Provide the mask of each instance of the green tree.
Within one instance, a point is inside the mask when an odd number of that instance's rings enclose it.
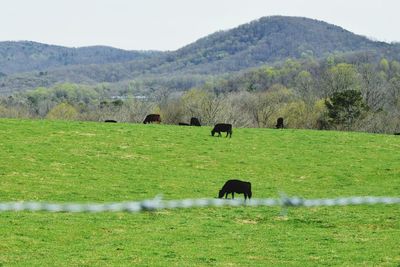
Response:
[[[390,63],[390,69],[391,73],[390,77],[392,77],[399,76],[400,74],[400,63],[397,61],[395,60]]]
[[[347,91],[336,92],[328,99],[324,102],[328,110],[328,114],[330,121],[339,126],[342,125],[346,126],[347,129],[350,129],[354,122],[361,116],[362,112],[366,110],[366,106],[364,102],[360,91],[354,90],[345,90]]]
[[[337,92],[349,90],[355,90],[359,89],[359,83],[358,74],[354,66],[350,64],[345,63],[341,63],[333,67],[329,68],[325,75],[324,97],[327,97]]]
[[[379,66],[380,70],[385,71],[383,72],[388,73],[390,69],[389,63],[387,59],[383,58],[382,58],[379,64]]]
[[[77,119],[78,115],[78,113],[75,108],[71,105],[67,103],[61,103],[59,104],[50,110],[46,117],[47,119],[62,120],[73,120]]]

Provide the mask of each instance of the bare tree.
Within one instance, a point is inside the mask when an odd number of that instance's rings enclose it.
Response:
[[[233,124],[235,128],[236,127],[254,127],[255,125],[252,120],[251,107],[253,107],[254,102],[253,101],[253,96],[250,92],[242,91],[244,92],[232,93],[225,96],[221,106],[221,110],[217,116],[217,120],[220,122],[224,122]]]
[[[204,124],[215,124],[218,113],[221,111],[223,99],[222,96],[216,96],[215,94],[208,91],[198,89],[194,89],[189,91],[182,96],[182,101],[184,109],[187,114],[191,116],[200,118]]]
[[[273,123],[273,117],[279,117],[278,111],[282,109],[290,100],[293,96],[293,93],[285,87],[281,85],[274,85],[269,91],[257,94],[257,100],[253,112],[252,112],[258,126],[259,127],[267,127],[269,123]]]
[[[178,97],[178,99],[171,99],[160,108],[160,111],[163,123],[170,124],[177,124],[183,120],[184,114],[183,106],[181,101]]]
[[[380,110],[384,106],[385,94],[385,89],[387,85],[385,74],[381,72],[377,73],[370,64],[366,64],[361,67],[360,71],[361,81],[361,92],[364,99],[368,107],[374,111]]]

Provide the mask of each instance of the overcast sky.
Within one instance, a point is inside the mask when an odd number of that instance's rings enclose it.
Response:
[[[229,29],[264,16],[279,15],[300,16],[322,20],[342,27],[353,32],[378,40],[387,42],[400,41],[400,14],[400,0],[196,0],[42,0],[0,0],[0,41],[13,40],[27,40],[73,47],[96,45],[106,45],[129,50],[174,50],[179,48],[216,31]]]

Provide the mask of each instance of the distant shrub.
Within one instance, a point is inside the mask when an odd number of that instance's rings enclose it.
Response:
[[[46,117],[47,119],[60,120],[73,120],[77,119],[78,115],[78,113],[76,109],[71,105],[67,103],[61,103],[59,104],[50,110]]]

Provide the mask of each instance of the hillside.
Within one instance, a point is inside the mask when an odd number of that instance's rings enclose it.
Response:
[[[400,139],[394,136],[348,132],[257,129],[235,129],[232,138],[210,137],[210,127],[182,127],[166,125],[151,125],[120,123],[116,124],[38,120],[0,120],[0,158],[1,202],[29,200],[62,203],[105,203],[149,199],[161,194],[163,199],[214,198],[226,180],[232,177],[252,182],[253,198],[276,198],[279,192],[306,198],[325,198],[349,196],[398,196],[400,179],[399,154]],[[289,208],[287,217],[278,216],[283,210],[278,207],[237,207],[176,209],[134,214],[119,212],[86,213],[48,212],[0,212],[1,242],[0,262],[6,266],[133,266],[250,266],[299,266],[305,262],[314,266],[328,265],[341,266],[381,265],[396,266],[399,262],[399,205],[364,205],[360,206],[307,207]],[[243,195],[234,194],[236,198],[243,199]]]
[[[237,70],[254,66],[258,64],[271,63],[289,58],[314,57],[319,58],[334,52],[345,52],[365,50],[375,50],[389,47],[389,45],[381,42],[374,42],[364,37],[354,34],[339,27],[320,21],[305,18],[293,17],[273,16],[275,17],[265,17],[247,24],[242,25],[229,31],[218,32],[208,36],[175,52],[174,57],[182,59],[194,65],[207,64],[216,62],[218,66],[223,66],[224,70]],[[219,70],[214,68],[214,72]]]
[[[162,52],[146,51],[127,51],[110,47],[102,46],[96,46],[76,48],[71,48],[59,46],[43,44],[35,42],[26,41],[12,42],[0,42],[0,72],[4,75],[8,75],[21,72],[38,71],[43,71],[63,66],[97,64],[105,64],[119,62],[124,62],[148,58]]]
[[[283,61],[288,58],[317,58],[325,57],[332,53],[348,53],[364,51],[370,51],[378,55],[383,55],[389,58],[398,58],[400,46],[371,41],[365,37],[354,34],[340,27],[316,20],[296,17],[273,16],[260,19],[227,31],[217,32],[175,51],[161,53],[157,52],[149,53],[123,51],[119,50],[95,48],[83,48],[75,49],[73,53],[65,53],[66,57],[56,58],[48,56],[41,61],[41,69],[47,71],[14,74],[0,78],[0,92],[9,93],[18,90],[25,90],[40,86],[49,86],[58,82],[66,82],[95,84],[104,82],[112,83],[144,77],[153,77],[177,75],[217,75],[241,70],[265,64],[271,64]],[[15,57],[14,60],[4,51],[3,60],[10,58],[7,69],[15,71],[26,69],[22,64],[25,56]],[[92,64],[83,66],[81,64]]]

